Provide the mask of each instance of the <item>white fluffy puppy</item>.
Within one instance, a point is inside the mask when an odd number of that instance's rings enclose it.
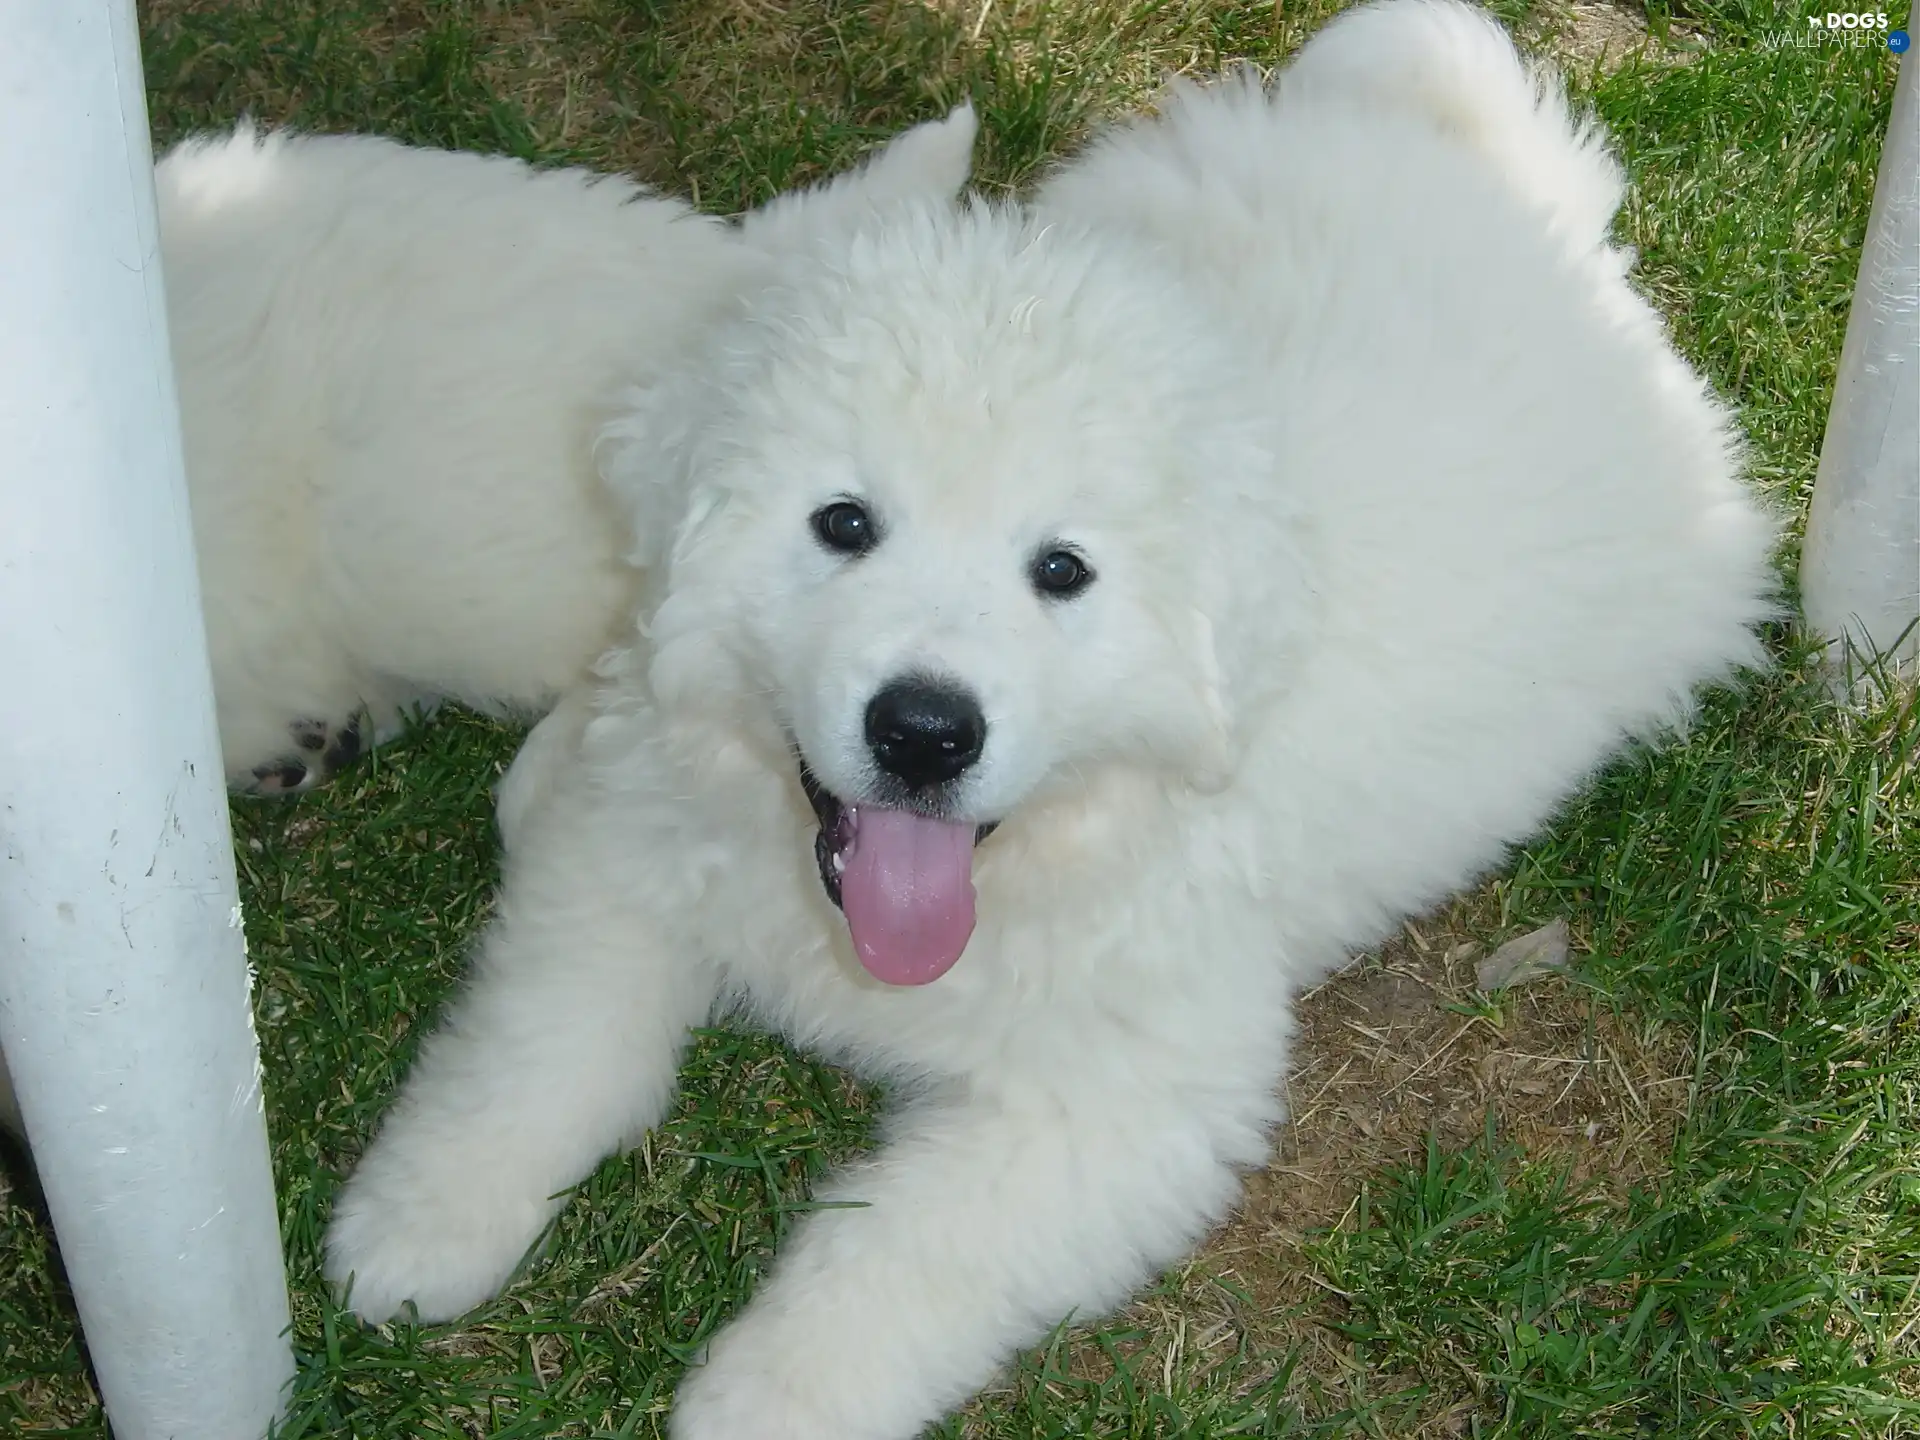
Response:
[[[252,127],[179,145],[155,168],[169,311],[222,744],[230,783],[269,792],[307,789],[359,752],[362,715],[389,729],[403,709],[448,698],[484,708],[539,711],[586,669],[633,607],[629,517],[610,503],[594,470],[593,441],[624,387],[659,381],[734,303],[766,258],[840,213],[894,193],[950,199],[967,181],[975,119],[968,109],[904,134],[864,170],[809,196],[784,197],[736,228],[623,180],[579,170],[535,170],[516,160],[410,147],[380,138],[258,134]]]
[[[1067,1315],[1106,1311],[1216,1223],[1267,1149],[1297,989],[1497,862],[1612,752],[1685,713],[1691,687],[1761,658],[1751,627],[1770,612],[1772,525],[1741,488],[1729,421],[1626,286],[1605,232],[1621,183],[1605,153],[1476,10],[1405,0],[1335,22],[1267,92],[1245,80],[1177,92],[1160,117],[1117,129],[1050,181],[1033,211],[931,205],[888,216],[793,260],[697,373],[659,391],[614,429],[615,476],[676,467],[688,496],[662,584],[596,690],[557,711],[529,753],[499,910],[460,998],[335,1207],[328,1266],[362,1316],[452,1317],[500,1288],[583,1171],[662,1118],[689,1028],[730,1007],[901,1091],[882,1150],[831,1179],[814,1214],[677,1395],[679,1440],[905,1440]]]

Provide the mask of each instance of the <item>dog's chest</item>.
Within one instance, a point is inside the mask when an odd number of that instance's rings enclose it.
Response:
[[[1055,895],[1055,904],[1034,907],[1027,892],[983,885],[977,929],[958,963],[938,980],[923,986],[890,986],[868,975],[856,960],[843,918],[818,890],[817,877],[770,846],[761,852],[768,868],[739,867],[706,907],[724,928],[708,938],[732,988],[757,1020],[818,1055],[870,1075],[926,1074],[975,1077],[1025,1055],[1035,1057],[1090,1043],[1108,1049],[1133,1043],[1154,1030],[1156,1017],[1204,1002],[1186,965],[1120,913],[1102,914]]]

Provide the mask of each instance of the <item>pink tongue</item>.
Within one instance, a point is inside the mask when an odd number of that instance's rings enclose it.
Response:
[[[841,878],[842,908],[860,960],[875,978],[893,985],[921,985],[937,979],[960,958],[975,925],[975,897],[971,873],[975,825],[934,820],[907,812],[861,807],[850,812],[853,833]]]

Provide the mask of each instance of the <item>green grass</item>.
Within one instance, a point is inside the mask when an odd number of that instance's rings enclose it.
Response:
[[[1897,1394],[1915,1349],[1896,1335],[1913,1321],[1920,1274],[1920,1126],[1915,1125],[1920,1046],[1913,1008],[1920,971],[1920,842],[1915,833],[1912,705],[1843,720],[1789,674],[1739,703],[1719,696],[1688,744],[1610,774],[1523,861],[1500,895],[1518,923],[1574,909],[1591,927],[1597,950],[1589,971],[1605,986],[1694,1030],[1693,1110],[1662,1182],[1619,1207],[1583,1205],[1549,1169],[1515,1160],[1495,1139],[1464,1155],[1431,1154],[1424,1169],[1381,1178],[1356,1225],[1323,1241],[1317,1258],[1357,1300],[1347,1330],[1380,1363],[1410,1357],[1487,1381],[1513,1433],[1699,1435],[1766,1433],[1852,1435],[1909,1412]]]
[[[1209,1347],[1182,1341],[1196,1290],[1233,1315],[1255,1301],[1195,1267],[1106,1329],[1063,1331],[943,1434],[981,1437],[1290,1435],[1811,1436],[1917,1433],[1910,1366],[1920,1324],[1920,810],[1910,704],[1846,713],[1808,681],[1803,655],[1779,635],[1779,671],[1739,697],[1717,695],[1685,743],[1617,765],[1522,856],[1488,901],[1516,929],[1566,914],[1595,947],[1586,971],[1608,1002],[1689,1037],[1696,1057],[1684,1118],[1664,1169],[1622,1198],[1571,1187],[1556,1156],[1519,1154],[1492,1122],[1481,1143],[1368,1176],[1360,1205],[1309,1249],[1340,1366],[1238,1337]],[[517,736],[473,717],[444,717],[330,789],[290,806],[237,803],[235,823],[301,1365],[284,1437],[657,1435],[684,1356],[745,1298],[816,1169],[865,1142],[874,1097],[763,1038],[714,1032],[695,1049],[677,1115],[644,1149],[596,1170],[519,1286],[462,1326],[363,1332],[331,1308],[316,1269],[330,1199],[453,981],[495,878],[489,791]],[[1283,56],[1330,7],[1136,0],[954,5],[568,0],[564,3],[156,0],[143,8],[154,131],[160,141],[240,115],[631,170],[724,213],[845,164],[877,139],[972,95],[983,116],[982,178],[990,188],[1016,186],[1102,112],[1139,100],[1163,70]],[[1697,42],[1578,82],[1617,133],[1636,185],[1622,228],[1685,349],[1739,406],[1757,479],[1784,507],[1801,508],[1812,480],[1893,80],[1884,51],[1767,50],[1767,36],[1805,26],[1799,11],[1736,0],[1654,6],[1653,29]],[[104,1435],[48,1232],[18,1156],[0,1210],[0,1434]],[[1545,40],[1561,18],[1551,4],[1512,0],[1500,13]]]

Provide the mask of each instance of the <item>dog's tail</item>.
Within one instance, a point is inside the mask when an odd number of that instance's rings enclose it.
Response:
[[[1572,112],[1558,76],[1547,66],[1528,67],[1503,28],[1480,8],[1453,0],[1375,0],[1339,16],[1305,45],[1280,80],[1283,94],[1301,93],[1414,115],[1483,156],[1518,195],[1546,212],[1552,224],[1578,250],[1604,246],[1624,192],[1624,178],[1596,121]]]

